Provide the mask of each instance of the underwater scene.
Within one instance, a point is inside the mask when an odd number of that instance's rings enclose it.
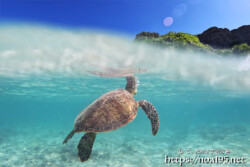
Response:
[[[232,57],[210,56],[205,53],[195,52],[185,52],[171,48],[160,48],[139,43],[125,37],[107,33],[84,30],[70,30],[48,27],[20,25],[18,26],[1,26],[0,31],[0,166],[4,167],[15,166],[61,167],[78,166],[128,167],[199,166],[234,166],[245,167],[249,166],[250,150],[250,61],[249,57]],[[154,106],[158,114],[159,128],[154,137],[152,133],[151,120],[153,125],[155,120],[149,119],[146,114],[153,110],[138,107],[137,115],[128,123],[120,123],[122,127],[107,132],[97,133],[91,154],[86,162],[81,162],[78,156],[78,143],[85,132],[77,133],[65,144],[63,144],[65,137],[72,131],[77,115],[97,99],[106,93],[118,89],[126,89],[126,75],[136,75],[137,94],[132,96],[136,101],[146,100]],[[115,76],[105,77],[93,74],[93,71],[109,75],[119,74]],[[145,69],[138,73],[138,69]],[[114,115],[109,116],[115,119]],[[220,161],[221,156],[224,160]]]

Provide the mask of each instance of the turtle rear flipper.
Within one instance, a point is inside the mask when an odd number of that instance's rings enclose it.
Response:
[[[154,106],[149,102],[145,100],[140,100],[139,102],[138,100],[139,107],[142,108],[150,120],[151,121],[152,129],[152,134],[155,136],[157,134],[159,127],[159,117],[157,112]]]
[[[96,137],[96,133],[92,132],[88,132],[83,136],[82,137],[80,141],[79,140],[78,149],[78,155],[81,161],[83,162],[88,160],[92,152],[93,143],[94,143]]]

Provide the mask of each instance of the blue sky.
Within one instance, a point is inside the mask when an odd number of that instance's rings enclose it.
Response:
[[[0,0],[0,24],[6,24],[6,22],[23,22],[33,24],[46,24],[69,28],[86,28],[101,29],[109,31],[114,31],[123,33],[133,35],[143,31],[158,32],[162,34],[172,31],[177,32],[185,32],[195,34],[200,33],[212,26],[233,29],[243,25],[250,24],[250,0],[62,0]],[[167,17],[172,17],[174,21],[171,26],[164,26],[163,20]]]

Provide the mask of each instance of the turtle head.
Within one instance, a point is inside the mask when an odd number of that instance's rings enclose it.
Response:
[[[136,96],[137,90],[137,85],[138,87],[137,81],[135,76],[127,76],[126,79],[127,81],[126,90],[134,96],[135,94]]]

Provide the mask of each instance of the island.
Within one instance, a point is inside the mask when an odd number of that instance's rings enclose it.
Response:
[[[166,34],[160,35],[159,33],[151,32],[142,32],[136,35],[135,41],[139,42],[143,42],[148,44],[152,44],[161,47],[171,47],[190,51],[197,50],[204,52],[221,55],[246,55],[250,54],[250,25],[245,25],[236,29],[230,30],[226,28],[211,27],[200,34],[196,35],[180,32],[170,32]]]

